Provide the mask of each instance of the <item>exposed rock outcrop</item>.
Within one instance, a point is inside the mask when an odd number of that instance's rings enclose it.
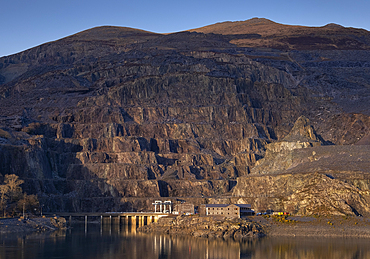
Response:
[[[369,216],[370,212],[368,205],[370,201],[370,193],[368,188],[370,180],[367,175],[364,180],[364,175],[357,177],[348,182],[346,178],[350,177],[351,173],[343,179],[336,179],[329,175],[317,173],[300,173],[296,174],[291,174],[269,175],[240,177],[236,186],[233,191],[233,195],[243,197],[244,200],[253,202],[253,207],[257,210],[264,210],[271,209],[277,211],[286,211],[292,214],[301,215],[358,215]],[[358,186],[362,186],[361,190]]]
[[[303,161],[299,159],[293,160],[295,150],[304,148],[321,146],[323,144],[323,140],[317,135],[314,129],[310,124],[308,119],[304,116],[300,116],[295,123],[292,129],[288,135],[284,137],[281,141],[274,142],[266,145],[266,150],[265,157],[257,162],[255,167],[251,170],[253,174],[269,174],[277,172],[282,172],[291,168],[302,162]]]
[[[99,27],[7,57],[0,58],[0,174],[18,174],[25,182],[24,190],[37,196],[48,211],[152,210],[151,199],[159,198],[175,200],[186,197],[201,202],[231,197],[236,180],[251,173],[280,173],[298,169],[302,172],[315,172],[321,165],[339,171],[344,170],[328,164],[327,153],[353,159],[355,153],[333,149],[315,149],[323,143],[345,144],[364,143],[370,134],[368,73],[369,47],[369,31],[338,27],[306,28],[285,26],[264,20],[253,20],[243,23],[227,23],[195,32],[183,32],[164,35],[127,28],[113,27]],[[302,116],[293,128],[293,123],[302,115],[309,119],[317,134]],[[280,33],[270,33],[278,28]],[[366,145],[360,151],[366,153]]]
[[[258,210],[272,209],[278,211],[287,211],[293,214],[304,215],[370,215],[368,207],[370,200],[369,184],[370,180],[368,155],[370,151],[370,146],[321,146],[322,143],[307,119],[300,117],[295,124],[291,132],[281,141],[266,145],[266,156],[258,162],[249,176],[239,177],[237,185],[233,190],[233,195],[246,198],[254,203],[254,207]]]
[[[248,240],[265,236],[263,227],[257,223],[241,219],[228,219],[224,217],[201,216],[186,216],[168,217],[160,218],[158,222],[138,228],[138,231],[146,233],[160,233],[174,235],[189,235],[194,237],[213,238],[233,239],[239,241]]]
[[[67,226],[66,225],[66,219],[59,217],[49,218],[43,217],[41,218],[27,218],[29,219],[11,218],[3,219],[0,224],[0,234],[9,233],[13,234],[16,233],[20,233],[24,234],[32,232],[47,232],[59,230],[65,230]]]

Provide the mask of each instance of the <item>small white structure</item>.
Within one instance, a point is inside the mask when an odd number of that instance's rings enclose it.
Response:
[[[152,203],[155,207],[155,213],[172,213],[172,202],[170,201],[154,201],[156,202]],[[157,206],[159,206],[159,211],[157,211]],[[168,206],[168,209],[166,209],[166,206]]]

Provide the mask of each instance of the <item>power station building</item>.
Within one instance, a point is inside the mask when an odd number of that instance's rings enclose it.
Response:
[[[252,215],[254,214],[254,212],[251,208],[251,204],[204,204],[200,206],[200,214],[203,215],[218,215],[235,218],[240,218],[241,216]]]

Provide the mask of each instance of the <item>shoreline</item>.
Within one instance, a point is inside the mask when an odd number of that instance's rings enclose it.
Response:
[[[233,238],[236,240],[266,237],[311,237],[356,238],[370,238],[370,218],[350,216],[289,216],[283,217],[261,216],[251,216],[241,219],[228,219],[224,217],[216,216],[172,216],[163,218],[156,223],[139,227],[138,231],[146,233],[161,233],[173,235],[179,235],[210,238]],[[50,232],[66,228],[66,219],[59,217],[37,217],[28,219],[12,218],[0,219],[0,234],[23,233],[42,232]]]
[[[196,237],[211,238],[221,238],[225,239],[232,238],[237,241],[240,240],[268,237],[292,237],[300,237],[351,238],[370,238],[370,219],[361,217],[347,216],[285,216],[281,217],[269,216],[252,216],[241,219],[228,219],[224,217],[216,216],[180,216],[176,217],[161,218],[158,222],[138,228],[138,231],[146,233],[153,233],[175,235],[184,235]]]
[[[4,218],[0,219],[0,234],[23,233],[28,233],[37,232],[41,233],[45,232],[54,231],[66,228],[66,220],[61,217],[34,217],[32,218],[23,219],[21,218]]]
[[[191,215],[189,216],[181,215],[179,216],[162,217],[155,223],[139,227],[137,231],[145,233],[177,235],[178,236],[189,236],[205,238],[218,238],[239,240],[256,239],[265,236],[263,227],[258,223],[237,218],[227,218],[223,216],[216,215],[208,216]]]
[[[344,217],[342,216],[289,216],[285,218],[285,222],[273,217],[264,217],[254,216],[249,219],[262,225],[266,226],[266,236],[271,237],[332,237],[355,238],[370,238],[370,219],[361,217],[349,216]]]

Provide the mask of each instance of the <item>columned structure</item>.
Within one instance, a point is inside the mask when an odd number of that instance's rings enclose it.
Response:
[[[155,201],[155,202],[151,204],[153,204],[155,208],[155,213],[172,213],[172,203],[169,199],[168,201]],[[159,211],[156,210],[160,209],[159,210]]]

